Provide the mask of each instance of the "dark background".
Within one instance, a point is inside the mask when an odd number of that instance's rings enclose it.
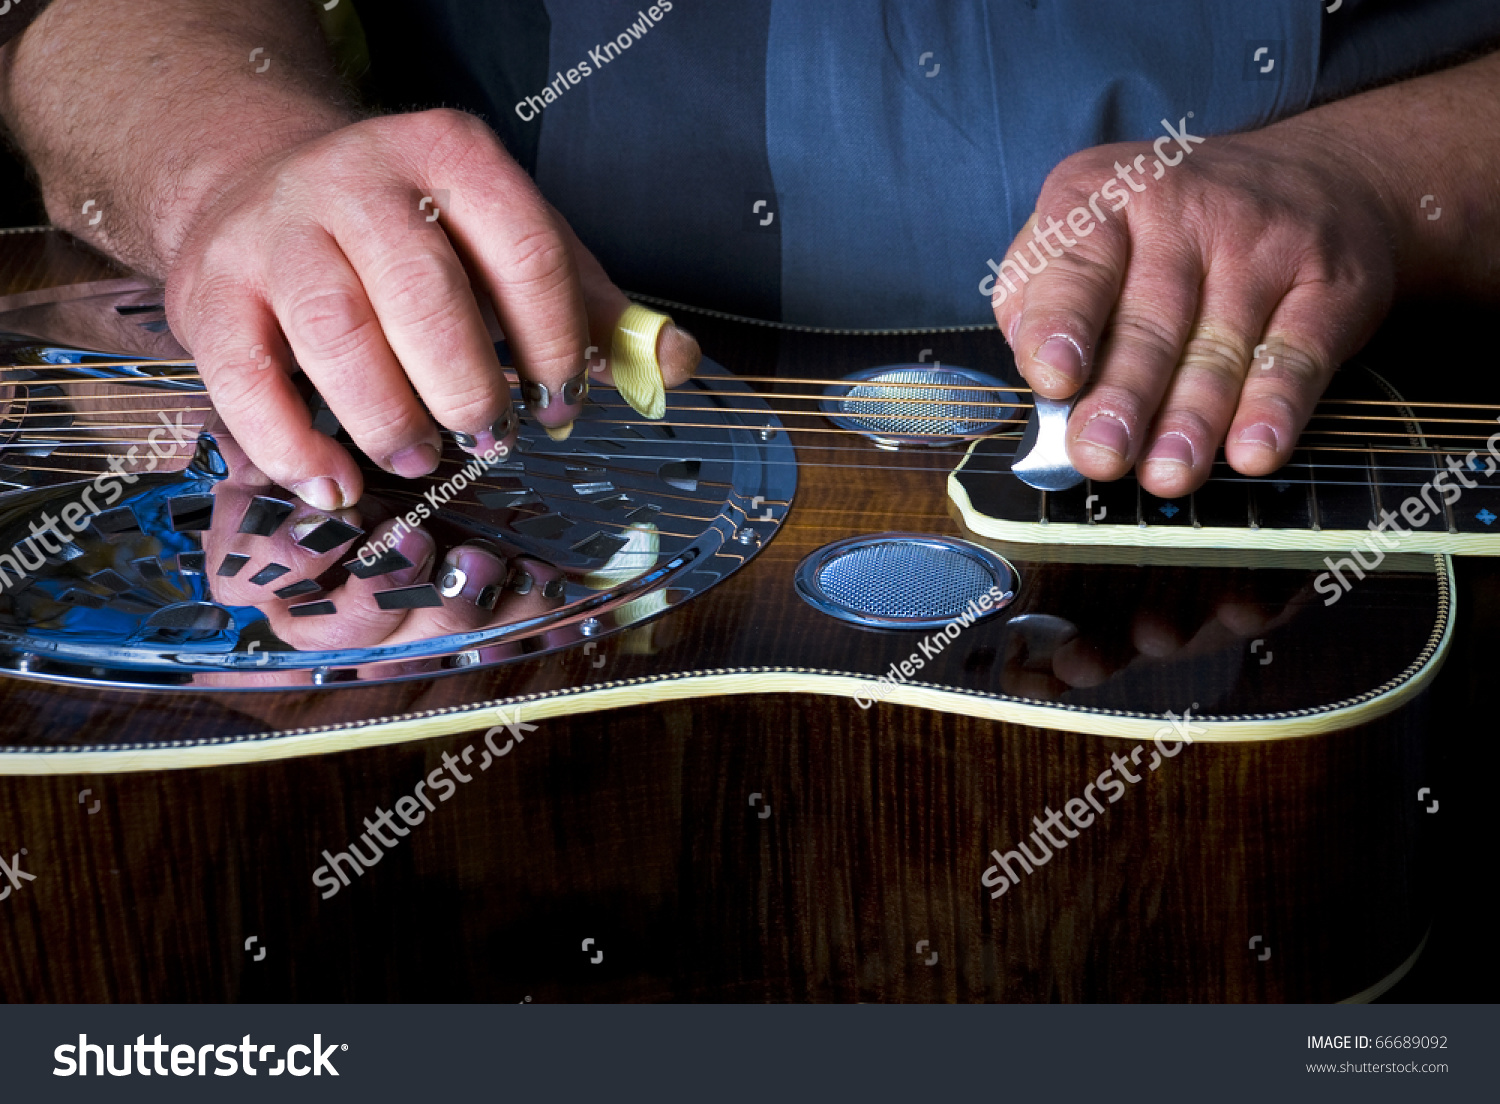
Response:
[[[37,192],[28,179],[24,166],[8,146],[0,147],[0,227],[30,226],[44,224],[47,220]]]

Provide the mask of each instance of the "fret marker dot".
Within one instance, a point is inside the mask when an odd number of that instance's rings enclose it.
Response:
[[[1486,508],[1484,508],[1476,515],[1478,519],[1487,526],[1491,525],[1496,519],[1497,516]]]
[[[1179,508],[1171,503],[1167,503],[1160,507],[1160,512],[1170,519],[1179,512]]]

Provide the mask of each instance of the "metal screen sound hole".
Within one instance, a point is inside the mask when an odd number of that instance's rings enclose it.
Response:
[[[946,620],[960,615],[971,600],[975,600],[998,581],[992,572],[981,563],[957,551],[925,544],[891,543],[865,547],[830,560],[818,574],[818,585],[828,598],[852,610],[877,617]]]
[[[972,379],[943,371],[910,369],[887,372],[849,389],[836,408],[852,427],[884,435],[911,436],[971,436],[991,431],[1005,419],[1004,395],[999,391],[977,390]]]

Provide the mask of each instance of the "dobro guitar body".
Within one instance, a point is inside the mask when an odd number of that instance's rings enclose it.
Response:
[[[995,330],[826,334],[668,307],[703,343],[704,366],[654,423],[597,386],[570,440],[554,442],[524,417],[519,450],[486,464],[450,445],[437,474],[411,483],[367,467],[366,496],[353,511],[320,516],[259,474],[217,420],[191,361],[167,331],[159,290],[109,270],[49,233],[9,238],[0,434],[0,851],[31,875],[7,885],[0,990],[10,1000],[1343,1000],[1376,996],[1416,961],[1430,924],[1424,886],[1425,692],[1451,644],[1452,552],[1491,553],[1500,487],[1482,419],[1409,404],[1376,374],[1346,365],[1289,467],[1261,480],[1220,468],[1197,495],[1158,501],[1133,481],[1038,491],[1012,473],[1033,404]],[[437,555],[413,564],[386,534],[427,531]],[[483,578],[447,554],[465,545],[490,551]]]

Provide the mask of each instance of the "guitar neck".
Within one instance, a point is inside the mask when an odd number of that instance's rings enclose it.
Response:
[[[1133,476],[1108,484],[1090,482],[1055,494],[1028,487],[1009,471],[1019,443],[1014,437],[992,437],[975,442],[948,481],[951,505],[961,524],[974,535],[1007,545],[1064,547],[1076,558],[1091,558],[1078,550],[1137,549],[1177,553],[1163,562],[1208,563],[1243,553],[1279,555],[1285,566],[1314,566],[1330,553],[1360,552],[1357,570],[1410,566],[1413,554],[1500,555],[1500,453],[1488,447],[1488,432],[1496,427],[1484,411],[1409,406],[1374,372],[1350,366],[1330,389],[1288,465],[1268,477],[1243,477],[1220,460],[1208,482],[1199,491],[1170,501],[1145,492]]]

